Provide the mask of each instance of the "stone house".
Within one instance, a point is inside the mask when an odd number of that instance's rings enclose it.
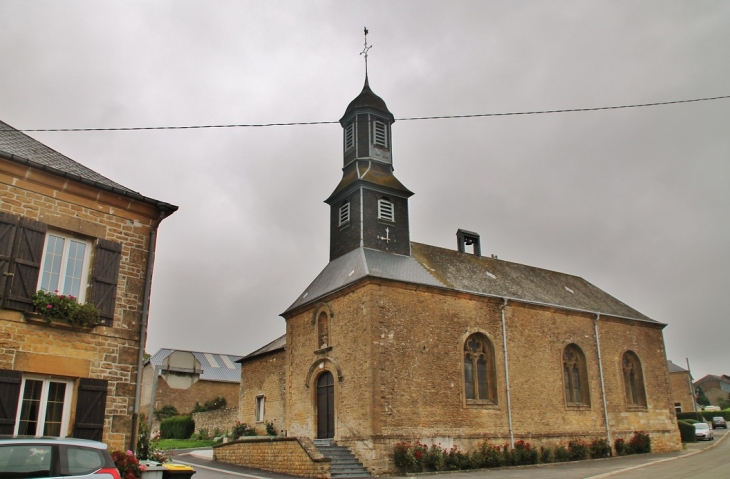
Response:
[[[154,409],[159,409],[165,406],[174,406],[182,415],[191,412],[197,403],[201,405],[218,397],[225,397],[228,408],[238,407],[241,376],[241,367],[237,362],[242,356],[181,350],[163,348],[146,361],[144,367],[141,400],[141,409],[144,414],[149,414],[152,389],[156,386],[155,390]],[[157,380],[155,381],[155,372],[157,370]]]
[[[672,396],[672,402],[676,413],[685,412],[695,412],[695,406],[693,386],[693,379],[689,370],[683,368],[668,360],[667,362],[669,374]]]
[[[719,376],[713,375],[707,375],[698,380],[694,384],[695,388],[700,387],[713,406],[719,406],[719,400],[730,401],[730,376],[724,375],[725,374]]]
[[[87,438],[105,441],[113,449],[128,448],[133,443],[135,400],[138,395],[150,291],[156,234],[162,220],[177,210],[176,206],[144,196],[97,173],[0,121],[0,317],[0,434],[21,434]],[[94,327],[74,327],[64,322],[48,323],[34,312],[33,295],[39,290],[74,296],[81,303],[92,303],[100,312],[101,324]]]
[[[674,412],[662,330],[666,325],[649,318],[580,277],[481,255],[481,237],[473,231],[457,230],[455,250],[410,241],[408,200],[413,194],[393,175],[392,140],[393,116],[382,99],[373,93],[367,79],[361,93],[349,104],[340,122],[343,128],[343,178],[326,201],[330,208],[330,262],[284,313],[286,336],[242,359],[241,416],[244,422],[272,421],[288,436],[318,439],[350,448],[372,473],[393,472],[393,445],[404,440],[472,450],[486,439],[497,445],[523,440],[549,447],[573,439],[628,439],[636,429],[650,433],[654,451],[677,450],[681,446]]]

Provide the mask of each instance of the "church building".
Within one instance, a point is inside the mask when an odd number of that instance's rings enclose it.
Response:
[[[412,242],[409,227],[409,198],[414,194],[393,174],[392,129],[395,119],[383,100],[371,90],[367,77],[361,93],[349,104],[340,122],[343,129],[343,176],[326,202],[330,207],[330,262],[284,313],[286,335],[241,359],[241,420],[262,430],[265,422],[272,422],[283,435],[325,440],[349,448],[372,473],[394,472],[393,447],[399,441],[414,441],[474,451],[485,439],[494,444],[513,444],[520,439],[549,447],[575,439],[629,439],[637,429],[650,434],[654,452],[680,449],[681,445],[670,391],[662,324],[639,312],[580,277],[481,255],[480,235],[459,229],[454,250]]]

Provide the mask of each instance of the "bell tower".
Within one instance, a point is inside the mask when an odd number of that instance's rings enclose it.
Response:
[[[325,202],[330,206],[330,261],[335,259],[357,248],[364,247],[404,255],[410,255],[410,241],[408,207],[408,198],[413,195],[393,174],[392,143],[391,129],[395,120],[384,101],[372,91],[366,74],[364,87],[361,92],[348,106],[340,122],[343,129],[343,176],[338,186]]]

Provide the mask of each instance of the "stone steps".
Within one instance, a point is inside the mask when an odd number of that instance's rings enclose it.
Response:
[[[337,446],[332,440],[326,439],[315,439],[314,443],[323,455],[332,459],[330,467],[330,474],[333,479],[339,478],[356,477],[369,477],[370,475],[357,458],[346,446]]]

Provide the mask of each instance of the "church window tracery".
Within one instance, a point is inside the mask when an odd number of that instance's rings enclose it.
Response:
[[[469,336],[465,342],[464,347],[464,387],[467,404],[492,403],[496,403],[496,383],[494,363],[494,355],[491,343],[485,335],[476,333]]]
[[[576,344],[570,344],[563,350],[563,372],[566,402],[570,405],[580,405],[589,406],[590,404],[585,357],[581,349]]]
[[[638,407],[645,408],[647,405],[642,370],[640,361],[637,355],[632,351],[626,351],[622,358],[622,367],[627,405],[630,407]]]

